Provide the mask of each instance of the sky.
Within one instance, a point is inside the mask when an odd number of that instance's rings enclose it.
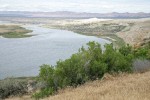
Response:
[[[134,12],[132,13],[143,12],[150,13],[150,0],[0,0],[0,11],[42,11],[46,12],[63,11],[67,11],[80,12],[84,12],[101,13],[118,12]]]

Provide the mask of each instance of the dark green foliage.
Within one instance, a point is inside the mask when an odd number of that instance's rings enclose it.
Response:
[[[104,63],[102,51],[100,44],[93,42],[89,42],[88,44],[87,42],[88,48],[88,50],[86,50],[82,51],[85,56],[86,60],[87,59],[85,63],[86,64],[85,68],[86,66],[86,73],[90,81],[91,80],[95,80],[97,78],[101,78],[106,71],[107,67],[108,66]]]
[[[47,85],[46,83],[47,87],[53,87],[55,85],[54,82],[54,70],[53,66],[46,65],[42,65],[40,71],[39,76],[39,80],[47,83]]]
[[[131,45],[130,47],[128,43],[127,46],[124,46],[119,49],[119,52],[125,56],[129,56],[127,55],[132,54],[132,50],[133,52]]]
[[[145,58],[147,56],[148,50],[149,49],[142,48],[138,48],[138,49],[134,51],[135,57]]]
[[[48,96],[53,94],[55,92],[53,88],[45,88],[43,89],[39,92],[36,93],[32,95],[32,97],[38,100],[40,98],[48,97]]]
[[[120,48],[120,49],[119,51],[113,48],[113,47],[112,43],[111,45],[107,45],[105,46],[106,50],[105,50],[103,55],[104,57],[105,62],[108,66],[108,72],[123,72],[132,71],[132,58],[130,54],[130,49],[129,47],[125,48],[127,47]]]
[[[62,83],[61,87],[63,87],[67,85],[72,86],[76,86],[76,84],[80,84],[84,82],[84,78],[82,81],[82,79],[84,76],[82,72],[84,72],[83,65],[84,64],[80,55],[79,54],[75,54],[71,56],[71,58],[64,61],[61,61],[57,62],[56,71],[56,76],[58,76],[57,79],[59,79],[60,83]]]
[[[147,55],[147,59],[149,59],[150,61],[150,50],[149,48]]]
[[[134,53],[135,58],[148,59],[150,59],[150,43],[149,43],[143,47],[138,48],[133,51]]]
[[[104,74],[107,70],[107,64],[103,63],[105,62],[99,61],[95,61],[91,63],[91,66],[89,71],[90,71],[89,75],[91,80],[95,80],[97,78],[102,78]]]
[[[142,57],[148,55],[147,57],[149,57],[148,50],[144,48],[137,49],[137,51],[135,51],[132,47],[128,45],[123,47],[118,50],[114,48],[112,44],[109,44],[105,45],[105,49],[103,52],[100,44],[94,42],[90,42],[88,43],[87,44],[88,48],[87,49],[83,47],[81,49],[80,48],[78,53],[72,55],[70,58],[63,61],[61,61],[61,60],[57,62],[56,66],[42,65],[40,70],[39,79],[39,80],[47,83],[46,88],[42,88],[41,92],[34,94],[33,97],[37,98],[41,98],[47,96],[56,92],[59,88],[63,88],[67,86],[72,86],[76,87],[76,86],[84,83],[89,80],[101,79],[106,72],[109,73],[129,72],[132,72],[132,67],[133,59],[135,59],[135,57]]]

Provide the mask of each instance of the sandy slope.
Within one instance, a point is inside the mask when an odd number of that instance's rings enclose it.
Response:
[[[105,75],[106,76],[102,79],[104,80],[98,80],[93,82],[89,82],[85,84],[74,89],[73,88],[69,88],[59,91],[59,93],[57,95],[48,97],[42,100],[150,100],[150,72],[146,72],[144,73],[125,74],[120,74],[119,76],[115,76]],[[5,100],[29,100],[30,98],[30,96],[25,96],[21,97],[15,97]]]

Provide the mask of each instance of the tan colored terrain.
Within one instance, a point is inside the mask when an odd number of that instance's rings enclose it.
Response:
[[[59,91],[60,92],[56,95],[46,98],[42,100],[150,100],[150,71],[148,72],[143,73],[125,74],[121,74],[117,76],[105,75],[103,79],[104,80],[98,80],[93,82],[89,82],[83,85],[76,88],[69,88]],[[24,96],[22,97],[17,97],[6,99],[7,100],[29,100],[31,99],[30,96]]]

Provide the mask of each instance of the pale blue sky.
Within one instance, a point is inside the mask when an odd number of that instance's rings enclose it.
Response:
[[[67,11],[84,12],[102,13],[115,12],[146,12],[150,13],[150,0],[0,0],[0,11]]]

